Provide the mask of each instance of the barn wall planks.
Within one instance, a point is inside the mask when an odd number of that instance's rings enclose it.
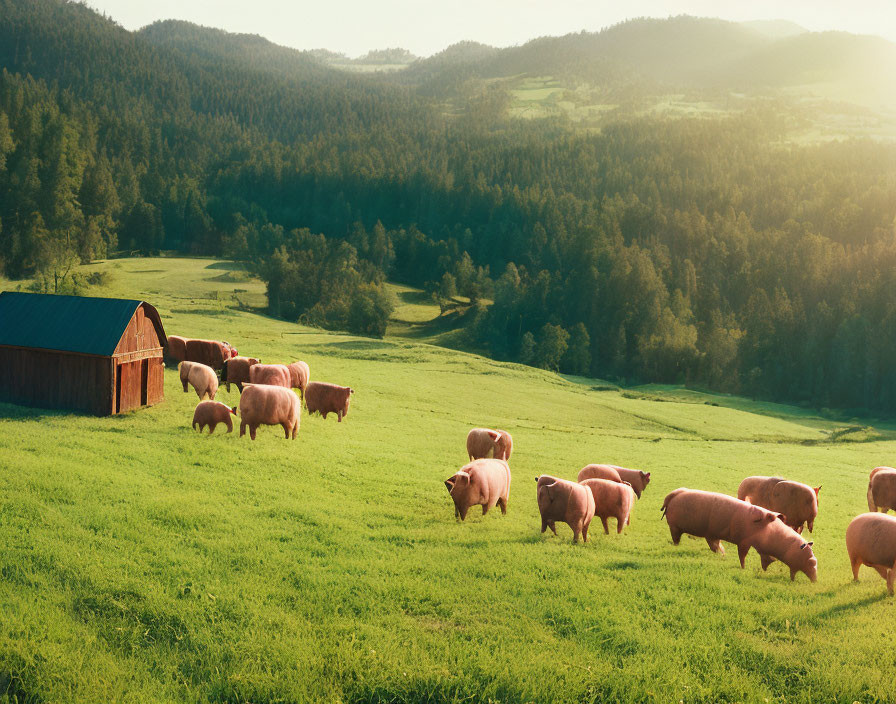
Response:
[[[0,347],[0,400],[24,405],[57,409],[70,409],[101,415],[112,413],[111,382],[111,369],[108,358],[70,353],[9,347]]]

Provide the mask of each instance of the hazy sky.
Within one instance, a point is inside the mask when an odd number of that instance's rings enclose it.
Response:
[[[865,34],[876,34],[896,42],[896,2],[892,0],[688,0],[317,0],[308,3],[304,0],[87,0],[88,4],[105,13],[128,29],[136,29],[159,19],[181,19],[230,31],[262,35],[275,43],[302,49],[325,48],[357,56],[375,48],[402,47],[425,57],[461,40],[469,39],[497,46],[519,44],[538,36],[564,34],[581,30],[594,31],[629,18],[642,16],[659,17],[686,14],[735,20],[788,19],[814,31],[833,29]]]

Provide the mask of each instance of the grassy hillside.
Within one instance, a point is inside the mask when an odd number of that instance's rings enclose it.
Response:
[[[863,511],[868,470],[895,461],[896,431],[875,421],[876,432],[835,433],[844,424],[798,409],[665,387],[620,390],[596,380],[572,379],[401,338],[370,340],[312,330],[242,310],[259,302],[264,290],[225,262],[153,259],[94,265],[114,272],[108,285],[91,293],[144,297],[159,307],[168,333],[221,337],[266,361],[305,359],[315,379],[352,385],[357,391],[345,423],[304,416],[297,441],[285,441],[276,429],[261,429],[255,442],[232,435],[199,436],[188,427],[196,396],[181,393],[175,371],[167,371],[165,403],[119,417],[102,419],[0,404],[0,702],[210,702],[839,701],[893,701],[896,667],[890,646],[894,603],[877,574],[867,570],[853,585],[842,536],[850,518]],[[742,476],[771,472],[824,486],[814,536],[820,581],[790,580],[780,564],[762,574],[755,552],[742,572],[733,553],[719,558],[696,540],[673,547],[659,510],[664,495],[679,485],[734,492]],[[591,543],[574,546],[564,525],[559,538],[540,536],[533,478],[543,472],[573,479],[580,466],[599,460],[647,469],[654,474],[625,534],[604,536],[595,525]],[[443,481],[465,462],[464,436],[474,424],[505,428],[515,436],[509,511],[456,523]],[[406,310],[406,322],[425,321],[422,311]],[[218,397],[237,404],[237,391]]]

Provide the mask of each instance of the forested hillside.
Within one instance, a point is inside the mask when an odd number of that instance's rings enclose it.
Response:
[[[132,34],[80,4],[51,0],[0,0],[0,261],[6,276],[40,275],[49,291],[79,285],[69,274],[73,264],[123,251],[215,254],[248,261],[268,282],[270,309],[279,316],[381,335],[390,309],[385,278],[470,298],[465,342],[505,359],[627,381],[675,381],[826,406],[896,411],[896,298],[896,145],[866,139],[799,146],[784,139],[799,115],[773,99],[739,112],[672,120],[633,112],[590,132],[561,119],[520,121],[507,116],[508,92],[499,84],[466,92],[460,110],[449,110],[440,91],[483,75],[481,65],[497,61],[531,74],[559,71],[570,41],[545,39],[510,52],[468,43],[388,78],[338,72],[314,57],[260,39],[169,21]],[[575,58],[606,91],[642,90],[675,76],[709,76],[712,42],[676,68],[669,65],[683,28],[726,45],[731,68],[749,51],[774,49],[801,72],[833,41],[810,33],[779,40],[730,23],[677,18],[632,22],[615,30],[620,48],[601,59],[581,50]],[[632,36],[664,37],[672,37],[637,67],[626,60]],[[583,47],[599,40],[585,34],[576,40]],[[885,55],[893,45],[875,43]]]

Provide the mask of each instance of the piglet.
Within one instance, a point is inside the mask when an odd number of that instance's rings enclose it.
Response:
[[[219,423],[223,423],[227,428],[228,433],[233,432],[233,422],[232,417],[237,411],[236,407],[229,407],[225,404],[220,402],[206,400],[208,401],[202,401],[195,407],[192,423],[192,427],[202,433],[205,427],[209,426],[209,434],[212,434]]]

